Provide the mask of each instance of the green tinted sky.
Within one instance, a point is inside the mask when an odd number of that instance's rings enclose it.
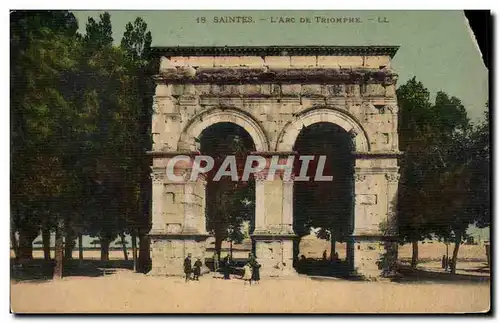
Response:
[[[487,71],[481,58],[480,53],[472,39],[462,11],[110,11],[113,25],[115,41],[119,42],[123,34],[125,24],[139,16],[145,20],[152,33],[154,46],[211,45],[395,45],[401,46],[393,61],[393,66],[400,76],[397,84],[402,84],[414,75],[433,93],[442,90],[461,99],[466,107],[470,117],[474,119],[481,117],[488,94]],[[213,16],[231,16],[229,15],[251,16],[256,23],[242,24],[213,24]],[[316,23],[314,16],[329,17],[347,17],[360,18],[361,23],[329,24]],[[79,19],[81,31],[85,31],[85,23],[88,16],[97,17],[100,12],[92,11],[76,11],[75,15]],[[274,24],[270,22],[271,17],[295,17],[296,23]],[[298,23],[301,16],[313,19],[311,24]],[[196,23],[196,17],[206,17],[207,24]],[[390,23],[378,23],[378,17],[385,18]]]

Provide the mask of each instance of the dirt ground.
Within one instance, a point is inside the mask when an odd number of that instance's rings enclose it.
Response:
[[[321,313],[443,313],[485,312],[490,306],[490,284],[487,280],[465,281],[446,281],[426,280],[399,282],[364,282],[302,276],[286,279],[263,279],[259,285],[245,286],[240,279],[225,281],[210,274],[203,276],[199,282],[184,283],[183,279],[156,277],[135,273],[125,269],[118,269],[115,273],[97,277],[72,276],[58,281],[49,280],[16,282],[11,280],[11,308],[16,313],[110,313],[114,312],[131,313]],[[461,246],[457,271],[459,275],[489,276],[483,246]],[[426,243],[419,246],[421,262],[419,268],[442,275],[446,275],[440,267],[439,259],[446,250],[444,245],[437,243],[430,244]],[[320,258],[324,250],[330,247],[328,241],[304,241],[300,248],[307,256]],[[101,257],[99,250],[84,250],[84,259],[97,260]],[[411,246],[406,245],[399,248],[399,259],[411,258]],[[123,260],[123,251],[110,251],[110,260]],[[341,258],[345,252],[343,244],[338,244],[337,249]],[[43,251],[35,250],[34,258],[43,258]],[[78,259],[78,251],[74,251],[73,257]]]
[[[42,283],[11,283],[11,309],[17,313],[82,313],[86,312],[99,313],[111,312],[130,313],[140,312],[145,313],[374,313],[389,312],[420,313],[481,312],[489,310],[490,298],[489,283],[417,283],[365,282],[330,279],[317,280],[309,277],[299,277],[287,279],[263,279],[259,285],[247,286],[241,279],[224,280],[214,277],[210,274],[203,276],[199,282],[193,281],[185,283],[182,278],[170,278],[154,277],[122,271],[112,275],[92,278],[84,277],[73,277]]]

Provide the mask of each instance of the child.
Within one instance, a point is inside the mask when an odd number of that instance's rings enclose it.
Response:
[[[244,266],[244,273],[242,278],[244,281],[244,285],[248,281],[251,286],[252,274],[252,268],[249,262]]]
[[[202,264],[199,258],[197,258],[196,262],[194,264],[194,280],[198,281],[201,272],[201,268]]]

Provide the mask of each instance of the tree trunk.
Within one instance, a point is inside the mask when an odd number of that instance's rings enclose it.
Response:
[[[456,268],[457,260],[459,249],[461,242],[461,235],[460,235],[456,238],[452,258],[452,260],[450,266],[451,266],[450,270],[451,269],[450,273],[453,274],[457,273],[456,272]]]
[[[230,240],[230,258],[233,259],[233,242],[234,241]]]
[[[336,241],[335,234],[332,233],[330,239],[331,248],[330,253],[330,260],[331,262],[334,258],[335,260],[336,245]]]
[[[12,248],[14,252],[15,257],[16,261],[19,257],[19,247],[16,235],[16,231],[15,230],[11,228],[10,233],[10,237]]]
[[[136,234],[135,230],[132,230],[131,234],[132,246],[133,265],[133,268],[134,272],[137,272],[137,251],[136,238]]]
[[[151,267],[150,250],[150,243],[149,238],[148,236],[144,234],[140,234],[139,237],[139,249],[138,266],[138,270],[141,272],[145,273],[149,271]]]
[[[61,279],[63,276],[63,271],[64,249],[64,245],[62,232],[62,224],[60,223],[56,226],[55,241],[55,265],[53,279]]]
[[[412,254],[411,267],[414,269],[416,269],[418,261],[418,241],[413,241],[412,244]]]
[[[123,248],[124,258],[127,262],[128,261],[128,257],[126,244],[125,235],[126,234],[122,233],[120,235],[122,247]]]
[[[79,259],[81,263],[83,260],[83,240],[82,233],[79,233],[78,236],[79,255]]]
[[[215,237],[214,248],[215,246],[215,250],[220,260],[221,258],[221,251],[223,239],[220,237],[216,235]]]
[[[38,233],[38,232],[34,233],[30,230],[19,230],[18,250],[19,254],[19,259],[22,260],[29,260],[33,259],[33,253],[32,255],[33,247],[33,241],[36,237]]]
[[[69,260],[69,259],[73,259],[72,254],[74,247],[74,236],[70,229],[66,227],[65,241],[64,250],[64,258]]]
[[[110,239],[106,238],[102,238],[100,239],[101,255],[101,261],[108,261],[109,259],[109,251]]]
[[[42,239],[44,255],[44,259],[47,261],[49,261],[51,259],[50,254],[50,232],[49,228],[43,228],[42,231]]]

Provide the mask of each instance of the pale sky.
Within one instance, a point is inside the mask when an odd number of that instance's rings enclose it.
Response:
[[[488,99],[488,72],[482,60],[478,47],[473,40],[465,17],[462,11],[110,11],[113,27],[115,42],[119,42],[124,32],[125,24],[139,16],[146,21],[153,37],[153,46],[168,46],[281,45],[399,45],[400,48],[393,61],[393,67],[399,75],[398,85],[404,84],[411,76],[416,76],[429,90],[433,96],[440,90],[460,98],[465,106],[471,119],[482,117],[484,106]],[[253,23],[237,24],[214,23],[214,17],[233,16],[251,16]],[[315,17],[344,17],[359,18],[357,23],[316,23]],[[80,25],[80,29],[83,33],[88,16],[98,17],[100,11],[74,11]],[[280,24],[270,22],[280,16],[294,18],[296,22]],[[299,23],[301,18],[311,18],[311,23]],[[206,23],[197,23],[197,17],[205,17]]]

